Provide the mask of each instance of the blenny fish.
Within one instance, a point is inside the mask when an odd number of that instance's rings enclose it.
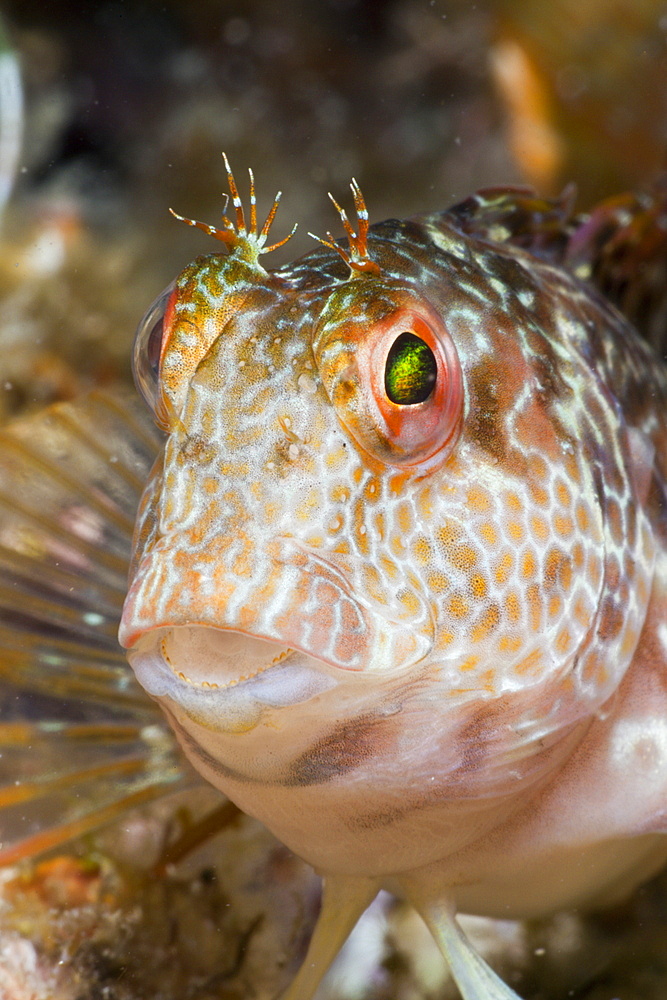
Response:
[[[573,213],[571,193],[550,201],[523,189],[486,190],[443,212],[370,225],[360,188],[352,183],[357,223],[339,209],[347,241],[327,237],[297,263],[269,271],[262,265],[278,200],[259,229],[252,176],[249,214],[226,164],[234,214],[217,227],[185,219],[225,244],[222,252],[199,257],[158,298],[139,327],[135,348],[135,380],[163,436],[162,440],[127,397],[94,396],[10,427],[1,439],[0,554],[5,564],[1,639],[6,716],[0,734],[20,781],[1,791],[4,861],[46,848],[186,779],[155,701],[194,768],[323,875],[323,905],[306,959],[286,998],[308,1000],[358,918],[381,888],[411,901],[428,925],[465,1000],[517,997],[475,951],[456,921],[457,911],[516,919],[615,903],[667,861],[667,370],[665,363],[666,193],[612,199],[585,216]],[[119,638],[148,701],[129,677],[114,639],[133,507],[145,477]],[[64,789],[88,782],[89,799],[68,800],[58,825],[47,814]],[[21,749],[42,741],[56,761],[46,776]],[[29,721],[35,690],[56,721]]]

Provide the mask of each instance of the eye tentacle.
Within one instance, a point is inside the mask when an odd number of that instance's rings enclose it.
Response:
[[[339,246],[330,232],[326,233],[326,240],[310,232],[307,234],[312,238],[338,253],[351,270],[351,277],[356,273],[381,275],[381,267],[370,258],[367,240],[369,225],[367,208],[359,185],[353,177],[350,186],[354,200],[358,223],[358,233],[355,232],[345,211],[338,203],[329,191],[329,197],[340,217],[348,239],[348,249]]]
[[[281,196],[280,190],[276,195],[265,222],[258,233],[255,185],[253,172],[249,168],[250,186],[249,200],[250,208],[250,221],[247,227],[244,207],[227,156],[223,151],[223,156],[236,222],[232,222],[225,214],[229,203],[229,196],[225,195],[221,228],[182,216],[170,208],[170,213],[177,219],[190,226],[195,227],[223,243],[231,253],[235,253],[250,264],[257,265],[259,256],[270,252],[287,243],[297,229],[296,224],[285,238],[268,246],[265,245],[276,213]]]

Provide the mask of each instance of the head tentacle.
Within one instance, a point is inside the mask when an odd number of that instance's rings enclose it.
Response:
[[[275,217],[282,192],[277,192],[268,215],[260,231],[258,233],[255,187],[253,171],[249,168],[250,186],[249,202],[250,206],[250,219],[247,227],[244,207],[227,156],[223,151],[223,158],[226,170],[230,194],[225,194],[224,199],[221,229],[183,216],[170,209],[170,213],[177,219],[189,225],[200,229],[226,245],[230,253],[237,251],[244,258],[252,263],[257,263],[259,256],[270,252],[285,244],[292,237],[297,227],[296,223],[291,232],[283,239],[268,246],[265,246],[272,223]],[[227,217],[226,212],[230,199],[230,195],[235,214],[235,223]]]
[[[367,237],[369,225],[367,208],[360,188],[354,177],[350,184],[357,216],[358,226],[358,233],[355,232],[344,209],[337,202],[329,191],[329,196],[340,217],[348,239],[348,249],[339,246],[330,232],[326,233],[326,239],[309,232],[311,237],[326,246],[336,251],[351,269],[351,276],[360,273],[380,274],[381,270],[378,264],[369,257]]]

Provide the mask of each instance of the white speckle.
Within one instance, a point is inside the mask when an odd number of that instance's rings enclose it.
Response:
[[[280,337],[276,337],[273,342],[275,345],[279,345],[282,341],[282,338]]]
[[[116,464],[118,461],[118,456],[116,455],[110,455],[109,460],[110,464]]]
[[[655,717],[647,718],[620,720],[615,724],[612,745],[613,762],[626,774],[633,774],[637,781],[641,781],[646,787],[649,783],[660,786],[664,781],[665,768],[667,764],[667,720]]]
[[[363,525],[361,525],[359,529],[359,533],[362,535],[365,535],[367,530],[365,526]]]
[[[657,627],[657,633],[658,639],[665,653],[667,653],[667,624],[663,623]]]
[[[299,455],[299,447],[293,443],[289,445],[288,452],[290,459],[295,460]]]
[[[83,615],[83,619],[85,623],[92,626],[96,626],[100,625],[104,623],[104,616],[98,613],[92,612],[88,612]]]
[[[312,376],[302,373],[297,380],[297,384],[300,390],[309,394],[314,394],[317,390],[317,386]]]
[[[10,391],[13,387],[13,383],[9,381],[4,382],[4,388],[6,391]]]
[[[246,366],[246,361],[244,360],[242,360],[238,362],[238,368],[240,369]]]
[[[273,461],[269,461],[266,465],[267,470],[271,471],[275,469],[275,464]]]
[[[291,417],[288,416],[284,417],[283,422],[285,428],[290,428],[292,425]]]

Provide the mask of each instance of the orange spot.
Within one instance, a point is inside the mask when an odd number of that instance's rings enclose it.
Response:
[[[364,573],[364,587],[369,596],[380,603],[386,603],[388,596],[384,587],[378,570],[374,566],[366,565]]]
[[[453,642],[455,638],[455,634],[450,631],[443,631],[438,637],[436,646],[440,648],[449,646]]]
[[[607,683],[609,676],[607,669],[598,653],[591,651],[585,659],[582,671],[582,677],[584,681],[598,687],[602,687]]]
[[[448,559],[453,565],[462,571],[466,572],[476,565],[478,558],[476,551],[471,546],[465,545],[461,545],[451,549],[448,553]]]
[[[578,542],[573,546],[572,553],[572,561],[575,568],[579,571],[581,570],[584,564],[584,550],[582,544]]]
[[[498,626],[500,619],[500,612],[498,606],[493,604],[486,610],[481,619],[472,629],[471,638],[474,643],[479,642],[487,638],[490,633]]]
[[[574,454],[567,453],[564,459],[564,464],[568,479],[573,483],[577,485],[581,484],[581,476],[578,464]]]
[[[523,640],[517,636],[505,635],[499,639],[498,646],[500,652],[514,653],[519,651],[523,645]]]
[[[505,608],[508,619],[513,624],[519,622],[521,615],[521,607],[519,599],[515,592],[511,592],[505,599]]]
[[[561,560],[559,568],[560,583],[563,590],[566,594],[571,590],[572,582],[572,560],[568,557],[564,556]]]
[[[493,669],[489,669],[482,674],[480,678],[480,683],[487,692],[494,694],[496,689],[496,674]]]
[[[447,519],[442,527],[436,529],[436,537],[438,541],[443,547],[448,548],[452,546],[461,536],[461,528],[459,524],[454,521]]]
[[[539,479],[543,479],[547,477],[548,473],[548,468],[544,459],[539,456],[532,456],[530,462],[530,469],[532,474]]]
[[[469,671],[473,669],[479,661],[479,656],[475,655],[471,655],[461,664],[459,669],[463,672]]]
[[[470,608],[468,602],[459,594],[454,594],[451,598],[448,607],[448,614],[458,619],[461,619],[467,616],[470,612]]]
[[[558,652],[562,654],[566,653],[570,647],[572,642],[572,638],[568,628],[564,627],[558,634],[555,641],[555,647]]]
[[[572,612],[575,619],[578,623],[584,627],[588,627],[590,624],[591,613],[587,601],[581,594],[576,600]]]
[[[568,516],[556,515],[554,519],[554,525],[557,533],[564,537],[569,537],[572,533],[574,529],[574,524],[571,517]]]
[[[480,574],[474,574],[471,579],[470,583],[472,594],[476,599],[478,599],[486,597],[488,589],[485,577]]]
[[[405,495],[405,486],[411,477],[411,473],[404,472],[402,473],[397,473],[392,476],[389,481],[389,488],[391,493],[396,497]]]
[[[444,593],[451,587],[448,578],[440,572],[435,571],[427,574],[427,584],[429,588],[433,593],[438,594]]]
[[[433,519],[433,515],[432,492],[430,487],[423,488],[425,489],[420,490],[416,497],[417,510],[426,523],[431,523]]]
[[[487,492],[478,487],[474,487],[468,491],[467,500],[467,506],[476,511],[483,512],[488,512],[491,508],[491,502]]]
[[[513,558],[510,553],[506,552],[500,560],[494,572],[494,576],[497,584],[502,585],[506,583],[510,576],[513,568]]]
[[[365,510],[363,500],[358,499],[354,505],[353,526],[354,538],[360,552],[364,555],[368,556],[370,549],[368,534],[365,523]]]
[[[513,540],[518,541],[523,540],[524,534],[524,530],[522,525],[519,522],[513,521],[508,523],[507,527],[508,533]]]
[[[537,565],[535,557],[531,550],[527,550],[524,554],[521,563],[521,572],[524,579],[529,579],[533,577],[537,569]]]
[[[492,524],[486,522],[479,527],[479,534],[487,544],[492,545],[496,544],[498,537],[496,529]]]
[[[546,506],[549,502],[549,493],[542,487],[531,481],[529,484],[529,490],[534,503],[539,506]]]
[[[432,547],[427,539],[423,536],[419,536],[412,544],[412,551],[416,562],[420,565],[424,566],[428,564],[432,561],[433,555]]]
[[[559,595],[552,595],[548,602],[548,613],[551,618],[554,618],[558,616],[562,609],[562,603],[561,599]]]
[[[533,533],[540,541],[544,541],[548,538],[550,533],[549,528],[546,522],[543,518],[534,515],[531,519],[531,529]]]
[[[334,487],[331,492],[331,501],[336,504],[342,503],[343,504],[349,500],[351,494],[348,486],[339,485]]]
[[[380,565],[385,575],[393,580],[397,578],[398,574],[398,570],[395,562],[386,556],[382,556],[380,559]]]
[[[571,502],[571,495],[567,486],[563,481],[559,480],[556,484],[556,496],[561,506],[569,506]]]
[[[377,478],[371,477],[364,486],[364,495],[366,502],[375,503],[380,499],[381,493],[381,487]]]
[[[624,656],[631,654],[635,649],[638,638],[638,634],[636,630],[630,627],[625,629],[620,649],[621,654]]]
[[[537,584],[532,584],[527,589],[527,597],[530,616],[530,623],[533,630],[537,631],[541,628],[542,610],[542,604],[540,588]]]
[[[397,519],[400,530],[403,535],[409,535],[413,527],[413,519],[411,510],[407,504],[401,504],[397,513]]]
[[[515,492],[511,492],[506,495],[505,502],[507,507],[515,511],[518,511],[522,509],[522,504],[520,498]]]
[[[405,608],[407,613],[410,617],[414,617],[418,616],[421,610],[421,605],[419,600],[413,592],[405,590],[401,590],[397,595],[400,602]]]
[[[542,654],[540,650],[535,650],[517,663],[514,669],[517,674],[521,675],[535,673],[540,665],[542,658]]]

